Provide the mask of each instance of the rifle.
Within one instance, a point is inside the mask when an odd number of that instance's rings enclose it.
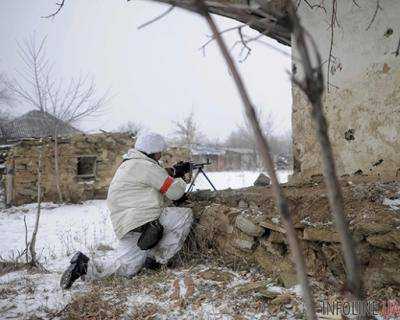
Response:
[[[194,184],[197,178],[200,173],[203,174],[206,179],[211,186],[215,191],[217,190],[210,180],[208,176],[206,174],[203,169],[205,165],[211,165],[211,163],[209,159],[206,160],[208,161],[201,163],[197,163],[190,161],[186,161],[188,162],[181,161],[175,164],[172,168],[174,172],[174,177],[182,177],[186,174],[188,173],[193,174],[193,171],[197,170],[191,183],[187,192],[187,193],[191,192],[194,186]]]

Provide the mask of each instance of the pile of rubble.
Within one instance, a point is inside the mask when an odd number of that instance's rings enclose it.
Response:
[[[225,262],[235,264],[258,265],[270,276],[286,287],[291,287],[296,284],[296,276],[285,235],[285,230],[281,222],[270,187],[253,187],[239,190],[228,190],[216,192],[200,191],[191,196],[191,202],[197,222],[194,232],[194,236],[201,250],[216,249]],[[397,292],[400,287],[400,207],[395,206],[400,204],[400,184],[396,182],[369,182],[361,181],[342,181],[345,209],[353,237],[357,245],[357,251],[363,271],[365,286],[369,292],[385,287],[391,287]],[[343,281],[345,275],[338,236],[329,209],[326,189],[322,183],[312,183],[302,186],[284,186],[284,191],[288,199],[290,209],[298,236],[301,240],[309,275],[315,280],[325,282],[334,281],[339,284]]]

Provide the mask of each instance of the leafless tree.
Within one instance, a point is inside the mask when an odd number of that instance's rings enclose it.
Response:
[[[232,131],[232,133],[228,137],[225,143],[230,146],[235,147],[245,147],[252,148],[256,149],[256,140],[253,134],[251,124],[247,121],[245,121],[244,124],[239,124],[236,129]],[[269,138],[273,136],[275,131],[276,122],[272,113],[268,112],[268,113],[263,112],[261,108],[256,108],[256,114],[257,118],[261,125],[264,135]]]
[[[10,111],[14,106],[13,104],[14,100],[12,95],[10,91],[7,87],[7,85],[6,78],[4,74],[0,74],[0,140],[6,140],[7,138],[8,133],[6,129],[7,124],[12,118]]]
[[[120,132],[125,132],[129,133],[134,136],[137,136],[138,133],[143,130],[143,126],[140,124],[136,122],[132,121],[128,121],[117,128],[117,131]]]
[[[7,138],[7,134],[6,125],[12,118],[10,111],[14,106],[13,104],[14,100],[12,94],[8,88],[7,85],[6,78],[4,74],[0,74],[0,139],[5,139]]]
[[[173,122],[175,127],[174,133],[176,140],[180,145],[184,145],[186,146],[198,143],[205,140],[203,135],[200,130],[198,125],[195,119],[194,111],[191,111],[183,120],[179,122],[175,121]]]
[[[46,36],[38,42],[33,34],[30,38],[18,44],[18,54],[23,65],[18,72],[19,78],[9,82],[8,87],[11,92],[18,98],[22,100],[41,113],[41,120],[45,128],[41,128],[44,134],[48,133],[54,140],[54,157],[55,179],[59,201],[63,202],[63,197],[60,184],[59,151],[58,140],[60,135],[74,132],[72,125],[86,118],[97,116],[103,111],[107,101],[107,93],[99,96],[96,93],[96,87],[93,78],[87,76],[83,77],[73,78],[66,82],[54,75],[53,66],[47,57],[46,52]]]
[[[256,108],[256,114],[257,118],[260,123],[263,134],[269,139],[272,154],[275,156],[282,153],[288,154],[288,151],[290,143],[290,137],[275,135],[277,122],[273,114],[269,112],[262,112],[262,108]],[[237,126],[229,135],[225,141],[224,145],[228,147],[252,149],[254,153],[254,157],[257,158],[258,150],[257,142],[252,129],[251,124],[245,121],[245,123]]]
[[[26,216],[24,216],[25,236],[25,249],[20,253],[19,257],[25,256],[25,260],[28,267],[41,269],[39,270],[43,271],[47,271],[39,261],[36,250],[36,244],[37,236],[39,228],[39,224],[41,215],[42,195],[42,182],[43,160],[43,141],[41,138],[37,147],[38,162],[37,163],[37,208],[34,227],[29,242],[28,239],[28,228],[26,220]]]
[[[8,135],[7,125],[8,123],[11,119],[9,113],[6,111],[4,111],[0,110],[0,141],[6,142],[8,139],[9,138]]]
[[[12,98],[11,92],[8,89],[6,83],[5,75],[4,74],[0,74],[0,112],[4,111],[5,108],[9,106],[13,99]]]

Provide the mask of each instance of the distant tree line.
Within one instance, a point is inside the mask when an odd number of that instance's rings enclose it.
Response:
[[[196,119],[194,112],[192,111],[180,121],[173,121],[171,124],[172,132],[168,139],[170,144],[178,146],[203,145],[207,145],[217,147],[223,147],[247,149],[251,149],[256,155],[257,151],[256,141],[250,127],[247,123],[237,125],[229,134],[226,139],[222,140],[218,138],[207,137],[202,131]],[[272,153],[275,157],[280,155],[291,161],[291,132],[277,133],[277,121],[272,113],[263,113],[260,107],[257,113],[265,135],[268,139],[270,143]],[[117,128],[117,132],[128,132],[135,136],[143,130],[147,130],[140,123],[133,121],[129,121]]]

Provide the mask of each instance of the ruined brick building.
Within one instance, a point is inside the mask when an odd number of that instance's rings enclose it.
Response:
[[[119,133],[101,134],[79,134],[69,137],[59,139],[59,160],[61,189],[65,202],[78,202],[89,199],[106,198],[108,187],[115,171],[122,160],[122,156],[132,145],[134,141],[129,134]],[[5,186],[8,204],[19,205],[25,203],[35,202],[37,198],[37,175],[39,154],[42,153],[42,184],[44,201],[57,201],[58,197],[55,185],[54,158],[54,141],[50,138],[42,139],[24,139],[8,147],[6,158]]]
[[[50,138],[51,134],[47,125],[48,121],[59,121],[48,115],[36,111],[32,111],[1,126],[3,144],[0,145],[0,204],[18,205],[37,201],[38,156],[42,153],[42,185],[43,201],[58,201],[54,155],[54,139]],[[69,125],[60,123],[60,135],[58,139],[60,178],[60,188],[64,202],[75,202],[106,197],[109,184],[126,151],[134,145],[134,138],[128,133],[111,133],[85,134]],[[230,150],[210,148],[171,147],[162,158],[164,166],[171,166],[178,161],[189,160],[201,162],[211,159],[211,165],[205,169],[209,171],[224,170],[240,170],[252,168],[256,166],[251,150]]]
[[[100,198],[105,198],[110,181],[116,169],[121,162],[123,154],[133,145],[134,139],[127,133],[115,133],[85,134],[72,126],[53,117],[47,113],[33,110],[9,122],[3,122],[0,127],[0,139],[2,143],[0,147],[0,203],[5,203],[9,205],[18,205],[37,201],[38,158],[41,153],[42,165],[42,189],[43,201],[57,201],[56,180],[54,154],[54,140],[52,136],[51,127],[58,126],[59,130],[58,146],[59,152],[60,187],[64,202],[77,202],[89,199]]]

